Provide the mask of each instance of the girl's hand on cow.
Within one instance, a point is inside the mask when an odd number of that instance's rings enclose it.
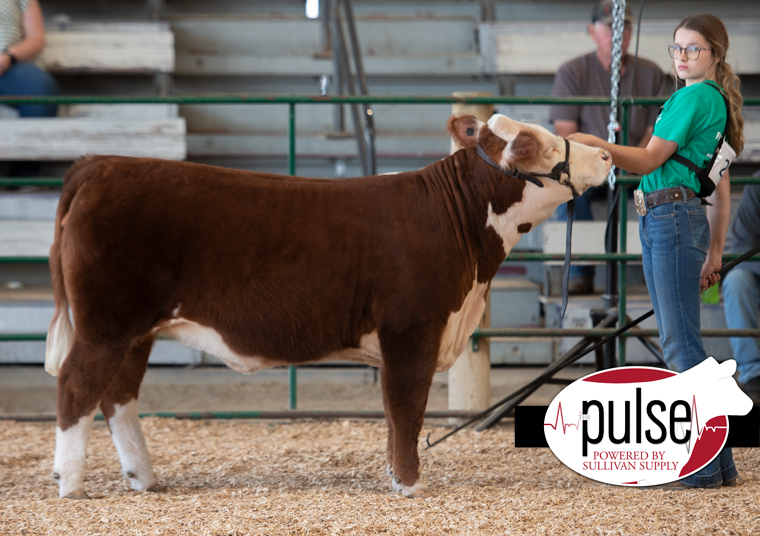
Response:
[[[586,145],[594,147],[603,147],[606,142],[600,138],[593,135],[581,133],[574,133],[567,137],[568,140],[577,142]]]
[[[701,271],[700,289],[703,291],[706,290],[716,284],[720,281],[720,276],[719,272],[722,267],[721,258],[708,254]]]

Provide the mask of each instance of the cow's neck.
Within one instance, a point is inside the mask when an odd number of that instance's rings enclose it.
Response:
[[[477,281],[482,282],[490,281],[495,275],[499,267],[514,244],[504,240],[498,229],[489,224],[489,211],[506,212],[510,206],[522,200],[524,183],[506,178],[501,172],[492,168],[476,155],[475,149],[468,149],[454,154],[421,170],[427,186],[443,201],[442,205],[449,208],[448,217],[456,219],[461,236],[460,247],[467,248],[477,267]]]
[[[540,188],[521,180],[508,177],[479,158],[474,148],[458,152],[441,162],[451,159],[451,165],[458,172],[450,175],[456,178],[452,187],[457,186],[466,208],[466,227],[474,244],[478,250],[478,281],[486,281],[493,277],[501,264],[514,246],[519,242],[521,235],[530,231],[549,217],[560,204],[570,200],[572,195],[568,188],[550,180],[542,180],[544,187]]]

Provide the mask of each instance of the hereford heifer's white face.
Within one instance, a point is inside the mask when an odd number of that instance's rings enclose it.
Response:
[[[611,156],[607,151],[570,141],[569,177],[563,173],[559,181],[550,178],[536,177],[544,187],[527,182],[520,201],[510,205],[506,212],[495,210],[492,204],[488,206],[487,225],[495,229],[502,239],[506,255],[520,239],[520,235],[528,232],[551,215],[560,204],[567,202],[591,187],[603,184],[608,176],[611,165]],[[566,145],[564,140],[539,126],[520,123],[502,115],[492,115],[487,125],[470,115],[462,115],[449,118],[448,129],[454,140],[464,148],[480,146],[490,158],[504,170],[518,170],[524,174],[551,173],[557,164],[563,164],[566,157]]]
[[[488,121],[487,128],[497,136],[508,142],[507,148],[503,152],[500,164],[504,168],[514,167],[513,163],[514,157],[511,150],[512,143],[518,136],[522,132],[534,134],[540,142],[540,151],[537,159],[528,163],[528,169],[520,161],[516,163],[522,172],[549,173],[557,163],[565,160],[566,152],[566,145],[563,139],[540,126],[520,123],[500,114],[495,114]],[[610,154],[605,150],[570,141],[570,183],[579,195],[589,188],[603,184],[608,176],[612,162]],[[563,183],[568,179],[563,177]]]

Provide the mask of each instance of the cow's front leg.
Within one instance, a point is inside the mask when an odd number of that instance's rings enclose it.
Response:
[[[431,496],[420,472],[418,449],[418,439],[423,423],[425,410],[434,372],[438,346],[437,338],[429,334],[422,334],[418,331],[409,336],[391,335],[381,342],[384,365],[381,377],[386,416],[389,428],[388,459],[389,471],[392,475],[391,485],[394,491],[400,491],[406,496],[412,498],[421,498]]]

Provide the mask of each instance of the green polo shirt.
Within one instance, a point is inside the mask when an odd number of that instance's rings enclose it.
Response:
[[[687,86],[675,92],[666,103],[654,126],[653,135],[663,139],[676,142],[678,146],[677,153],[702,167],[710,160],[726,125],[726,105],[720,93],[714,89],[717,85],[711,82],[702,82]],[[647,193],[664,188],[682,186],[689,188],[698,193],[700,189],[700,184],[694,172],[670,158],[663,165],[644,177],[641,182],[640,189]],[[707,84],[713,84],[712,88]]]

